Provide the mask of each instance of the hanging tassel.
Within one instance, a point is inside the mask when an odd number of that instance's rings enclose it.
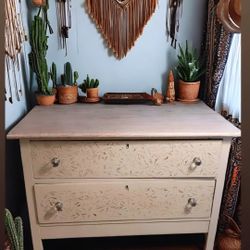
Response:
[[[167,18],[166,22],[167,34],[167,38],[168,42],[170,37],[171,41],[171,46],[176,49],[177,40],[177,36],[179,31],[180,21],[180,19],[182,15],[183,0],[168,0],[167,11]]]
[[[96,24],[97,28],[99,29],[107,43],[108,47],[112,50],[115,56],[119,59],[125,57],[128,51],[134,46],[135,42],[142,33],[144,27],[147,23],[154,12],[155,11],[158,0],[123,0],[125,1],[117,0],[86,0],[86,7],[89,14]]]

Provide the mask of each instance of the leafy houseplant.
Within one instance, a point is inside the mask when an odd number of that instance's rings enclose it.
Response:
[[[61,83],[63,83],[59,86],[57,86],[57,88],[59,103],[64,104],[70,104],[75,103],[77,102],[78,92],[77,79],[78,81],[79,76],[77,71],[72,72],[72,67],[70,63],[71,62],[68,62],[64,64],[64,74],[61,75]],[[55,78],[56,80],[56,75]]]
[[[34,18],[32,22],[30,39],[31,51],[29,54],[29,61],[32,71],[35,73],[38,87],[38,91],[37,92],[36,97],[38,104],[43,105],[53,105],[55,98],[55,96],[51,88],[49,88],[49,82],[50,78],[48,70],[47,62],[46,57],[48,47],[47,42],[48,39],[47,32],[48,27],[51,34],[53,31],[50,26],[47,16],[48,4],[47,1],[45,6],[39,8],[38,14],[34,16]]]
[[[87,97],[88,99],[99,100],[98,93],[99,80],[97,79],[93,80],[95,79],[90,79],[88,75],[87,76],[87,77],[81,85],[79,85],[79,87],[83,92],[87,94]]]
[[[5,209],[5,213],[4,222],[6,232],[11,246],[11,250],[22,250],[24,249],[23,244],[23,226],[21,217],[19,217],[13,218],[12,214],[11,213],[8,209]]]
[[[200,83],[199,79],[204,72],[204,70],[201,65],[200,62],[196,49],[190,49],[189,51],[188,43],[186,40],[186,46],[185,51],[179,44],[180,53],[178,56],[178,64],[176,68],[177,74],[179,78],[179,98],[177,98],[181,101],[188,102],[193,102],[197,101],[198,93],[199,93]]]

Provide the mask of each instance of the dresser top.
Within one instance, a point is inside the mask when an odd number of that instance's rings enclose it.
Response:
[[[120,139],[165,139],[206,138],[213,138],[236,137],[240,136],[240,130],[234,127],[231,123],[227,121],[220,115],[201,102],[193,104],[185,104],[178,102],[171,104],[163,104],[162,106],[144,105],[123,105],[89,104],[55,105],[49,107],[39,106],[34,107],[7,135],[7,139],[23,139],[46,140],[97,140]]]

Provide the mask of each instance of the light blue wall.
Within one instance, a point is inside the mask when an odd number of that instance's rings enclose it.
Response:
[[[49,17],[55,32],[49,39],[48,61],[50,66],[53,60],[57,64],[59,73],[62,73],[64,62],[70,61],[74,69],[78,70],[80,77],[79,82],[83,81],[87,74],[94,78],[100,79],[100,88],[101,94],[112,91],[144,91],[149,92],[153,86],[160,91],[165,89],[166,79],[166,75],[170,67],[173,67],[176,61],[176,51],[168,44],[166,36],[166,20],[167,0],[160,0],[156,11],[145,27],[143,34],[139,38],[132,49],[123,60],[118,60],[109,52],[105,45],[103,38],[97,30],[95,25],[90,19],[83,6],[83,0],[72,0],[72,8],[73,23],[68,42],[68,56],[65,57],[65,51],[58,49],[57,24],[55,1],[50,1],[50,6]],[[200,47],[205,16],[206,0],[184,0],[183,15],[181,21],[179,36],[179,41],[184,43],[186,39],[199,49]]]

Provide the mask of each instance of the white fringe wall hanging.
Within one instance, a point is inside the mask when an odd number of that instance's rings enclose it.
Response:
[[[86,0],[86,7],[89,14],[96,24],[97,28],[99,29],[107,43],[109,48],[113,51],[114,55],[119,59],[125,57],[127,53],[134,45],[138,37],[142,34],[144,26],[145,26],[154,12],[156,8],[158,0]]]
[[[71,8],[72,8],[71,4],[71,0],[56,0],[57,12],[57,18],[59,37],[59,44],[61,49],[65,49],[66,56],[67,54],[67,40],[69,37],[69,29],[71,29],[71,23],[72,25],[71,16]]]
[[[24,95],[23,94],[22,85],[20,80],[22,76],[21,67],[21,61],[20,57],[22,49],[24,40],[25,42],[25,34],[22,22],[21,15],[21,4],[20,0],[5,0],[5,59],[7,75],[6,74],[5,93],[5,100],[13,104],[13,95],[15,95],[17,101],[20,101],[20,96]],[[8,87],[6,90],[6,84],[7,83]],[[13,81],[13,86],[11,85]]]
[[[168,40],[171,39],[171,46],[174,48],[176,48],[177,40],[177,36],[179,31],[180,23],[180,19],[182,15],[183,4],[183,0],[168,0],[167,11],[167,19],[166,23],[167,29],[167,34]]]

